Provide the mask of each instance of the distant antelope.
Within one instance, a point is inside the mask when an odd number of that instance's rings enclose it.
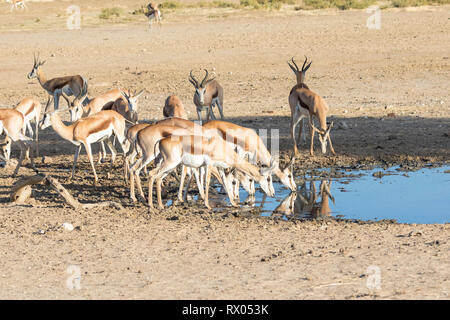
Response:
[[[114,161],[115,155],[109,139],[113,134],[117,137],[124,153],[128,152],[128,145],[125,140],[125,118],[116,112],[111,110],[105,110],[86,118],[78,120],[67,126],[62,122],[58,114],[61,110],[57,110],[50,113],[45,114],[41,123],[41,129],[52,126],[58,135],[76,145],[76,150],[74,156],[74,161],[71,175],[68,180],[70,182],[74,175],[76,164],[82,146],[84,146],[94,174],[94,184],[98,183],[98,179],[93,161],[91,149],[91,144],[105,139],[113,155],[112,161]]]
[[[6,134],[6,138],[0,144],[2,150],[4,155],[3,157],[6,162],[10,160],[11,147],[12,141],[18,144],[20,148],[20,153],[18,162],[13,175],[14,177],[17,174],[27,153],[28,150],[30,150],[30,155],[31,165],[34,170],[35,168],[33,158],[33,153],[30,149],[25,143],[33,140],[27,137],[21,133],[24,123],[24,117],[22,113],[14,109],[0,109],[0,135]]]
[[[61,94],[67,103],[69,108],[72,107],[68,96],[83,96],[87,99],[87,93],[88,87],[87,82],[81,75],[59,77],[48,80],[40,67],[46,62],[44,61],[39,61],[39,54],[38,57],[34,56],[34,63],[32,71],[28,75],[28,79],[37,78],[41,86],[45,89],[49,96],[47,102],[44,112],[48,112],[48,108],[52,101],[54,102],[54,108],[56,111],[59,107],[59,101]]]
[[[195,87],[195,91],[193,99],[197,112],[199,120],[202,121],[202,117],[201,114],[203,110],[207,110],[207,120],[211,119],[216,119],[213,111],[213,107],[215,104],[218,108],[220,113],[221,119],[224,119],[223,112],[223,89],[217,81],[212,78],[208,79],[208,72],[205,68],[205,76],[203,80],[199,83],[193,75],[191,69],[189,81]]]
[[[161,20],[162,20],[160,11],[157,4],[154,2],[150,2],[147,6],[147,12],[144,13],[147,18],[148,18],[149,22],[149,28],[151,28],[152,24],[152,20],[154,20],[154,18],[160,27],[161,25]]]
[[[35,156],[39,158],[38,136],[39,126],[39,122],[41,110],[41,104],[37,99],[33,98],[25,98],[19,102],[19,103],[14,109],[22,113],[24,117],[24,123],[22,131],[23,134],[26,135],[26,130],[30,131],[31,138],[34,134],[31,126],[30,121],[34,119],[35,123],[35,132],[36,152]]]
[[[184,119],[188,119],[187,115],[182,102],[177,95],[171,95],[166,99],[165,104],[163,110],[163,114],[165,118],[175,117]]]
[[[288,61],[288,64],[297,76],[297,80],[299,83],[291,89],[289,96],[289,103],[291,111],[291,119],[290,128],[291,134],[294,144],[294,155],[300,154],[297,147],[297,141],[295,135],[295,128],[301,120],[308,117],[311,130],[310,154],[314,156],[313,148],[315,132],[318,132],[321,145],[322,153],[326,153],[327,143],[329,142],[331,152],[335,155],[330,136],[330,131],[333,125],[333,121],[328,127],[326,120],[329,108],[324,99],[309,89],[307,85],[303,83],[305,77],[305,73],[311,65],[311,62],[305,67],[307,61],[307,57],[300,72],[292,57],[292,61],[296,67],[295,69]],[[313,119],[315,116],[319,122],[319,128],[316,128],[313,123]],[[300,142],[303,125],[301,122],[298,135],[298,139]]]
[[[25,1],[23,0],[7,0],[5,1],[11,4],[11,6],[10,11],[12,12],[15,8],[19,8],[25,9],[26,7]]]

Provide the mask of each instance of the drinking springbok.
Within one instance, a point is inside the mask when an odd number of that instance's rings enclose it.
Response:
[[[154,209],[153,204],[152,191],[154,182],[156,179],[156,184],[158,203],[159,209],[163,208],[161,196],[161,189],[162,179],[181,164],[193,168],[199,168],[206,165],[205,196],[205,206],[211,210],[208,201],[208,197],[211,172],[211,167],[214,166],[223,174],[224,169],[235,168],[250,176],[258,182],[263,190],[271,197],[275,194],[272,183],[272,173],[274,166],[267,168],[262,168],[260,172],[258,168],[249,163],[238,155],[235,151],[233,146],[218,136],[211,136],[207,137],[203,136],[186,135],[184,136],[173,136],[161,139],[158,143],[159,153],[155,161],[157,167],[150,172],[148,204],[150,208]],[[229,195],[231,204],[235,205],[233,197]]]
[[[267,149],[264,143],[258,134],[252,129],[240,126],[226,121],[216,120],[212,120],[202,124],[205,129],[216,130],[220,133],[221,137],[227,141],[236,145],[238,149],[238,153],[242,156],[249,156],[249,159],[253,162],[260,162],[265,166],[270,167],[274,161],[270,153]],[[278,161],[274,172],[281,182],[292,191],[296,191],[296,186],[291,169],[296,158],[292,157],[288,164],[282,169],[278,166]]]

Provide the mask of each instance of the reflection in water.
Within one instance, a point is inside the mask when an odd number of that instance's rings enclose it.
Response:
[[[319,173],[298,177],[297,182],[307,180],[303,184],[299,183],[297,192],[292,193],[279,182],[274,182],[276,197],[267,197],[261,190],[257,189],[255,196],[246,199],[238,210],[243,214],[255,214],[265,217],[275,217],[285,219],[299,219],[342,218],[351,220],[355,219],[364,221],[395,220],[402,223],[450,223],[450,166],[436,168],[426,168],[405,174],[399,167],[394,167],[389,170],[377,168],[365,171],[355,171],[335,172],[337,176],[333,178],[323,176]],[[219,192],[215,212],[227,212],[231,209],[226,195]],[[249,195],[241,188],[240,195],[242,200]]]
[[[316,181],[309,181],[309,189],[306,182],[303,184],[298,192],[293,192],[287,196],[273,212],[273,216],[278,215],[285,215],[290,217],[288,218],[307,219],[315,219],[330,216],[331,211],[330,204],[330,200],[335,203],[334,197],[332,195],[330,190],[331,186],[331,180],[321,180],[319,190],[318,192],[316,188]]]

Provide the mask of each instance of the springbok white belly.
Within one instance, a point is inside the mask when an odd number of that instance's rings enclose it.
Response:
[[[183,153],[182,160],[181,160],[183,164],[189,167],[198,168],[204,165],[208,162],[209,159],[210,158],[202,154],[195,155],[190,153],[185,152],[187,153]]]
[[[102,141],[106,139],[112,135],[113,131],[112,125],[110,125],[107,129],[99,131],[90,135],[86,139],[88,143],[93,143]]]

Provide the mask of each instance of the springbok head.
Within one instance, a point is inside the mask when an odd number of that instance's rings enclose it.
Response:
[[[307,58],[305,55],[305,60],[303,64],[302,69],[300,70],[295,62],[293,56],[291,60],[292,64],[289,61],[287,62],[289,66],[292,70],[296,76],[297,80],[298,85],[299,84],[304,82],[305,76],[306,71],[308,70],[312,62],[309,62],[309,64],[307,64]]]
[[[246,174],[244,174],[238,171],[236,171],[236,175],[239,181],[246,192],[251,196],[255,195],[255,186],[254,179],[250,176]]]
[[[295,162],[295,157],[296,156],[292,155],[290,161],[286,164],[284,168],[279,168],[279,170],[276,170],[275,173],[280,180],[282,184],[289,188],[290,190],[294,192],[294,190],[295,192],[297,187],[294,179],[293,170],[293,166]]]
[[[312,126],[313,130],[317,132],[319,136],[319,140],[321,144],[321,149],[323,154],[327,153],[326,152],[327,147],[331,128],[332,128],[334,123],[332,122],[328,125],[327,129],[317,128],[312,124]]]
[[[223,178],[224,182],[224,186],[229,197],[231,202],[233,203],[235,199],[238,199],[239,193],[239,185],[238,180],[235,174],[234,173],[234,169],[229,168],[224,170]]]
[[[34,62],[33,69],[31,71],[28,75],[28,79],[32,79],[37,77],[37,71],[39,67],[43,65],[46,61],[40,61],[39,54],[38,54],[37,58],[36,56],[34,53]]]
[[[268,196],[273,197],[275,194],[275,192],[272,181],[272,175],[275,171],[278,166],[278,161],[272,159],[270,167],[261,168],[260,171],[261,176],[262,176],[259,182],[260,185],[263,190]]]
[[[131,115],[132,122],[137,122],[138,119],[137,114],[138,107],[137,104],[138,99],[145,91],[145,89],[140,90],[136,95],[133,90],[129,90],[128,94],[124,92],[120,87],[119,90],[123,97],[124,97],[128,104],[129,111]]]
[[[83,101],[85,101],[88,95],[88,93],[87,82],[85,82],[82,90],[79,94],[70,104],[70,109],[69,109],[71,117],[71,122],[77,121],[79,119],[83,116]]]
[[[193,86],[194,86],[196,91],[194,97],[196,94],[201,105],[203,105],[205,100],[204,96],[205,98],[206,85],[210,82],[215,79],[215,77],[208,79],[208,75],[209,75],[208,71],[205,69],[205,76],[201,82],[199,83],[195,78],[192,73],[191,69],[190,74],[189,80]]]
[[[44,113],[43,117],[40,123],[39,124],[39,129],[42,130],[52,125],[51,120],[52,116],[67,110],[70,108],[65,108],[63,109],[59,109],[52,111],[51,111]]]

